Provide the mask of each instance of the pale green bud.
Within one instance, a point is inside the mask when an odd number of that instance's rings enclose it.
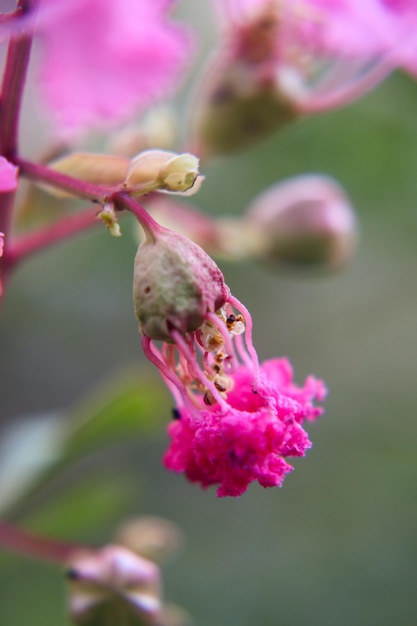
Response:
[[[202,178],[199,174],[199,159],[193,155],[185,153],[179,155],[173,152],[160,150],[147,150],[136,156],[130,163],[127,174],[125,185],[133,195],[142,195],[151,191],[188,192],[196,192],[200,187]]]
[[[190,131],[190,145],[203,159],[236,153],[245,149],[291,123],[300,116],[294,105],[278,87],[273,76],[267,79],[261,69],[254,64],[230,61],[220,53],[202,78],[202,85],[193,102]]]
[[[69,609],[72,620],[77,624],[88,626],[111,623],[128,623],[134,626],[143,626],[154,623],[161,613],[162,606],[159,568],[153,563],[140,557],[122,546],[110,545],[96,551],[81,551],[73,556],[68,564],[67,573],[69,584]]]
[[[199,162],[198,158],[191,154],[181,154],[169,160],[160,171],[160,179],[162,182],[164,189],[175,192],[184,192],[192,188],[199,174]]]
[[[163,518],[150,516],[144,516],[125,521],[118,529],[115,538],[117,544],[122,545],[139,555],[154,562],[160,563],[164,561],[173,554],[178,552],[184,541],[183,533],[171,522]]]
[[[89,153],[76,152],[57,159],[47,165],[53,170],[92,184],[111,186],[122,184],[126,177],[129,165],[129,159],[119,156],[108,155]],[[70,193],[42,183],[40,186],[50,194],[60,198],[67,197],[71,197]]]
[[[145,114],[141,119],[139,123],[129,125],[118,132],[110,135],[108,143],[108,148],[109,152],[131,158],[139,152],[153,148],[168,150],[172,149],[177,140],[178,132],[178,122],[173,110],[167,106],[162,105],[154,107]]]
[[[193,332],[201,326],[208,311],[216,312],[226,301],[228,293],[221,271],[212,259],[197,245],[187,238],[166,229],[162,229],[152,237],[149,237],[140,245],[135,259],[133,292],[135,311],[142,334],[151,339],[172,342],[170,330],[174,329],[182,333]]]
[[[306,175],[292,178],[271,187],[253,201],[244,220],[243,227],[246,236],[248,251],[252,257],[271,266],[294,265],[306,267],[337,268],[344,266],[352,259],[356,247],[357,235],[357,222],[355,213],[346,195],[339,185],[329,177],[318,175]]]

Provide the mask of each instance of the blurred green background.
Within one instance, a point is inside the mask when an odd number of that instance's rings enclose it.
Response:
[[[170,419],[171,401],[156,372],[143,360],[131,296],[132,266],[136,244],[128,216],[122,220],[124,236],[116,241],[101,228],[38,256],[21,268],[10,283],[0,326],[0,395],[3,434],[23,416],[31,416],[31,425],[42,419],[48,434],[61,413],[81,421],[94,414],[97,418],[78,435],[62,466],[56,466],[45,485],[8,514],[10,518],[55,536],[99,544],[109,541],[117,525],[128,515],[157,514],[173,520],[187,534],[184,552],[164,569],[165,596],[188,609],[197,626],[330,626],[414,624],[417,616],[417,413],[416,409],[417,329],[416,250],[417,233],[417,83],[397,74],[366,98],[344,110],[306,120],[239,157],[213,163],[206,170],[206,182],[195,200],[202,209],[217,215],[240,213],[254,196],[269,185],[288,176],[308,172],[328,173],[344,185],[360,217],[361,239],[355,262],[343,273],[328,275],[272,274],[253,264],[221,263],[231,291],[253,312],[255,342],[261,359],[284,354],[292,360],[299,383],[309,372],[326,379],[330,392],[325,415],[308,429],[315,446],[286,479],[283,488],[265,490],[255,484],[240,499],[217,499],[214,490],[204,491],[162,468],[161,458],[167,445],[165,425]],[[66,624],[63,580],[58,569],[8,555],[0,558],[0,623],[5,626],[60,626]],[[22,446],[22,465],[36,452],[55,449],[41,432],[32,432]],[[0,458],[0,471],[11,449],[5,445]]]

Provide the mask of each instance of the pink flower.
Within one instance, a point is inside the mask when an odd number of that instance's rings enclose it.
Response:
[[[202,483],[203,488],[218,483],[217,496],[239,496],[246,490],[250,482],[257,481],[264,487],[281,486],[286,474],[294,469],[284,458],[291,456],[304,456],[311,443],[301,424],[305,419],[313,419],[321,413],[321,409],[313,406],[312,399],[323,400],[325,393],[324,384],[310,377],[301,389],[292,384],[292,369],[287,359],[273,359],[261,365],[258,381],[254,385],[254,373],[247,367],[242,367],[231,377],[235,385],[227,397],[228,409],[216,405],[201,411],[196,415],[184,408],[179,410],[179,419],[170,425],[168,431],[171,438],[171,444],[165,456],[165,463],[168,468],[178,472],[184,472],[190,481]]]
[[[17,178],[18,168],[11,163],[4,157],[0,155],[0,193],[12,191],[17,188]]]
[[[135,114],[158,98],[164,97],[175,85],[191,51],[189,34],[186,30],[168,19],[167,12],[172,4],[171,0],[74,0],[67,2],[52,0],[44,0],[41,4],[35,21],[24,17],[27,27],[34,25],[42,43],[41,82],[46,102],[54,112],[62,130],[67,134],[101,126],[107,123],[120,121]]]
[[[292,469],[284,457],[302,456],[311,445],[306,432],[302,428],[303,421],[315,419],[323,411],[312,404],[314,400],[322,401],[326,394],[324,384],[310,376],[301,388],[292,383],[292,368],[286,359],[269,360],[259,367],[258,357],[252,342],[252,321],[249,311],[231,294],[217,265],[199,246],[181,235],[162,227],[140,206],[130,202],[129,208],[137,217],[145,232],[145,241],[140,244],[135,260],[133,293],[136,315],[142,335],[142,344],[146,357],[156,365],[173,396],[177,407],[174,411],[175,422],[168,427],[171,443],[164,462],[168,468],[185,474],[191,481],[200,483],[204,487],[219,483],[218,496],[243,494],[250,482],[257,480],[263,487],[281,485],[286,473]],[[162,342],[161,350],[154,342]]]
[[[168,428],[171,443],[164,460],[168,469],[185,474],[190,481],[200,483],[204,488],[218,483],[218,496],[240,496],[252,481],[257,481],[264,487],[281,486],[286,473],[293,470],[284,457],[303,456],[311,444],[302,426],[304,420],[314,420],[323,411],[312,402],[324,400],[326,389],[322,382],[309,376],[301,388],[292,383],[292,367],[286,359],[275,359],[267,361],[260,366],[251,339],[252,320],[249,313],[239,301],[228,294],[226,304],[215,312],[207,312],[205,321],[196,331],[183,334],[172,328],[171,333],[172,342],[164,343],[161,352],[147,336],[142,337],[145,355],[157,366],[171,391],[178,407],[174,412],[176,419]]]
[[[417,41],[415,35],[417,24],[417,3],[413,0],[298,0],[218,0],[217,4],[219,16],[223,24],[232,56],[262,67],[263,80],[274,80],[284,95],[296,104],[300,111],[322,110],[342,105],[362,95],[372,88],[394,68],[402,67],[417,74]]]

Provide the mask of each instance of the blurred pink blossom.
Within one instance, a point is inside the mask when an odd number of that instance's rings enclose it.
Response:
[[[290,37],[293,37],[292,53],[299,46],[322,52],[326,51],[348,57],[383,55],[387,53],[395,59],[397,65],[417,63],[417,40],[415,36],[415,30],[417,23],[417,3],[413,0],[369,0],[365,3],[361,0],[217,0],[217,11],[224,28],[232,30],[262,15],[279,14],[279,30],[277,31],[276,52],[281,45],[291,45]],[[281,53],[286,54],[286,50],[282,49]]]
[[[308,0],[217,0],[217,11],[233,55],[263,66],[263,75],[273,75],[283,91],[298,104],[301,110],[320,110],[343,104],[361,95],[372,88],[394,68],[400,67],[417,74],[417,2],[412,0]]]
[[[14,191],[17,187],[17,176],[18,168],[11,163],[4,157],[0,155],[0,193],[5,192]]]
[[[156,99],[165,97],[174,87],[191,53],[191,38],[187,29],[168,18],[167,13],[173,4],[172,0],[74,0],[68,2],[53,0],[43,0],[36,15],[22,18],[20,26],[33,27],[42,44],[40,78],[45,101],[55,116],[60,130],[67,135],[121,121],[148,106]],[[16,24],[8,29],[17,28]]]

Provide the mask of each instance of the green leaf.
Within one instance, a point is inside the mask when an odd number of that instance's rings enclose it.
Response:
[[[78,499],[88,511],[88,493],[94,494],[93,502],[101,500],[101,506],[112,508],[105,498],[111,499],[111,489],[104,498],[105,482],[102,469],[94,478],[88,478],[87,474],[97,472],[95,461],[92,457],[140,437],[151,437],[154,433],[161,431],[169,413],[169,396],[158,379],[145,376],[139,371],[128,371],[102,386],[94,393],[65,416],[50,415],[32,418],[18,424],[5,440],[11,452],[0,459],[0,476],[5,489],[0,492],[0,512],[16,519],[32,517],[41,504],[44,516],[58,519],[58,508],[66,509],[65,500],[70,497],[69,509],[73,510],[72,502]],[[76,495],[70,496],[74,481],[83,485],[91,485],[85,492],[86,498]],[[84,468],[78,469],[86,459],[93,459]],[[104,485],[104,491],[100,496],[100,479]],[[79,519],[81,526],[82,515],[76,515],[73,519]],[[61,522],[65,519],[65,514],[60,515]]]

